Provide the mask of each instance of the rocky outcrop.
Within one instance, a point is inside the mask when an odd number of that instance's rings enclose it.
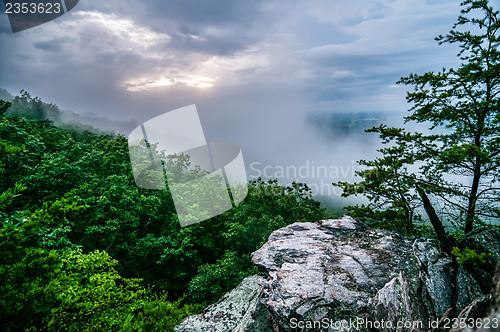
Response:
[[[334,220],[322,220],[315,223],[295,223],[273,232],[266,243],[252,255],[252,260],[259,268],[260,276],[249,277],[215,304],[207,308],[203,314],[190,317],[175,329],[179,332],[188,331],[274,331],[430,331],[440,319],[458,317],[477,317],[482,310],[486,313],[491,300],[478,282],[473,271],[455,263],[452,258],[441,252],[436,241],[427,239],[412,240],[390,231],[371,229],[349,216]],[[476,237],[468,238],[467,243],[474,243],[475,248],[487,248],[489,242],[500,241],[500,234],[488,230],[476,232]],[[491,315],[499,314],[494,308]]]
[[[197,332],[201,331],[205,332],[238,331],[254,331],[271,332],[272,328],[268,323],[267,317],[268,313],[266,308],[260,302],[262,290],[260,283],[266,282],[263,278],[256,276],[252,276],[244,279],[239,286],[223,296],[218,302],[206,308],[202,314],[189,317],[180,325],[175,328],[175,331],[193,332]]]
[[[453,280],[454,271],[452,259],[444,255],[439,249],[439,244],[437,240],[421,239],[417,239],[414,244],[414,254],[418,261],[420,268],[420,278],[425,289],[424,293],[430,297],[432,305],[428,310],[432,313],[430,316],[441,317],[445,314],[447,310],[453,307],[454,295],[455,288]]]
[[[459,318],[467,319],[471,318],[475,319],[476,324],[475,328],[467,328],[458,330],[462,332],[500,332],[500,260],[498,260],[496,267],[495,275],[493,279],[492,291],[490,295],[483,296],[477,299],[473,302],[460,313]],[[481,328],[477,324],[479,317],[483,318],[479,320],[484,324]],[[485,326],[486,321],[489,325]],[[492,306],[488,306],[491,302]],[[486,315],[483,313],[489,313]]]
[[[325,319],[329,321],[350,320],[368,320],[370,316],[369,300],[390,281],[402,272],[411,280],[410,285],[418,285],[418,264],[412,253],[412,242],[393,232],[367,229],[365,225],[349,217],[336,220],[323,220],[316,223],[296,223],[273,232],[266,244],[252,255],[252,260],[269,278],[265,286],[265,298],[264,303],[282,328],[291,331],[294,320],[301,321],[309,320],[318,321]]]
[[[413,331],[411,332],[421,331],[421,329],[413,323],[418,321],[427,322],[428,316],[418,294],[413,291],[404,275],[401,271],[400,274],[385,285],[382,289],[378,291],[375,297],[370,300],[372,311],[372,317],[374,321],[395,323],[400,322],[401,328],[396,328],[397,331]]]
[[[470,322],[476,322],[483,317],[486,312],[488,312],[488,309],[491,303],[491,296],[490,294],[484,295],[477,298],[473,301],[466,307],[460,312],[456,320],[458,322],[465,322],[466,324]],[[451,332],[468,331],[474,331],[474,327],[471,323],[471,327],[461,328],[459,326],[451,329]]]
[[[479,285],[479,284],[466,269],[463,265],[460,265],[456,274],[455,284],[456,286],[456,298],[457,298],[455,307],[457,312],[461,311],[471,304],[474,300],[480,298],[483,294]]]

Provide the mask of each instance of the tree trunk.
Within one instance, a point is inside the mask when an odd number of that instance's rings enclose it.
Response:
[[[478,189],[480,176],[476,173],[474,176],[470,195],[468,201],[468,206],[464,231],[465,235],[466,234],[472,231],[473,227],[475,212],[476,197]]]
[[[416,186],[417,191],[422,199],[424,206],[426,212],[435,231],[437,237],[443,248],[450,248],[451,243],[448,237],[441,221],[437,215],[424,190],[418,186]]]
[[[475,161],[474,174],[472,186],[471,191],[469,195],[468,202],[468,206],[467,210],[466,221],[464,229],[464,233],[466,234],[472,231],[475,213],[475,208],[478,190],[481,174],[480,175],[481,167],[479,157],[477,156]],[[475,144],[479,149],[481,145],[480,133],[475,138]]]

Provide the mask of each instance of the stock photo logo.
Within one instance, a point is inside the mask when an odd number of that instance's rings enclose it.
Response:
[[[223,142],[213,142],[207,143],[195,105],[189,105],[160,115],[145,122],[133,130],[128,137],[128,141],[131,164],[136,184],[143,188],[157,190],[170,190],[181,227],[200,222],[220,214],[238,205],[248,195],[247,178],[244,162],[240,148],[235,144]]]
[[[4,0],[5,11],[8,16],[13,33],[19,32],[28,29],[35,27],[53,20],[65,14],[75,7],[78,4],[79,0],[20,0],[16,1],[10,0]]]

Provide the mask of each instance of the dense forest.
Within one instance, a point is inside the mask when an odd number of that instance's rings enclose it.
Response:
[[[71,126],[59,127],[39,114],[46,107],[55,110],[57,106],[45,103],[24,93],[11,102],[0,101],[0,184],[2,191],[0,198],[1,217],[0,240],[0,328],[5,331],[40,330],[57,331],[170,330],[186,316],[200,311],[202,307],[217,300],[224,292],[238,284],[244,277],[256,272],[250,261],[250,254],[262,245],[273,230],[297,221],[315,221],[324,216],[324,210],[311,196],[310,190],[305,184],[295,183],[284,187],[273,181],[253,180],[249,185],[249,195],[239,206],[221,215],[188,227],[180,228],[169,191],[140,189],[134,182],[126,138],[119,135],[101,134]],[[19,99],[23,102],[22,116],[8,112],[10,107],[19,110]],[[179,160],[177,166],[186,167],[185,161]]]

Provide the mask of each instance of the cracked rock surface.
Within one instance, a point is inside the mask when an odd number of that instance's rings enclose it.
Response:
[[[259,269],[260,275],[246,278],[240,285],[225,295],[216,303],[206,308],[203,314],[189,317],[174,330],[178,332],[227,332],[350,331],[429,331],[427,323],[457,316],[464,319],[481,317],[489,312],[490,318],[500,318],[500,261],[497,268],[496,279],[492,284],[490,272],[455,264],[452,257],[442,252],[436,240],[426,239],[413,240],[390,231],[371,229],[349,216],[338,219],[321,220],[314,223],[294,223],[273,232],[266,243],[252,254],[252,260]],[[478,250],[488,250],[496,259],[500,233],[485,229],[477,231],[465,240],[472,248]],[[373,327],[369,323],[385,321],[385,326]],[[493,295],[486,295],[493,284],[495,290]],[[408,323],[410,327],[396,327],[398,323]],[[421,322],[425,325],[413,326],[412,322]],[[312,322],[325,324],[307,325]],[[488,278],[488,283],[479,281]]]
[[[263,302],[270,310],[280,325],[289,330],[291,318],[319,320],[326,318],[333,320],[364,318],[369,317],[369,300],[392,279],[398,277],[401,271],[411,281],[410,285],[418,285],[418,263],[413,255],[412,242],[393,232],[369,229],[363,224],[347,216],[336,220],[324,220],[314,223],[295,223],[273,232],[265,245],[252,254],[252,260],[264,272],[271,276],[264,286],[265,298]]]
[[[267,316],[267,310],[263,308],[260,302],[260,296],[263,288],[258,284],[265,280],[255,275],[244,279],[241,284],[231,291],[227,293],[216,303],[206,308],[202,314],[189,317],[176,327],[174,331],[193,332],[252,331],[263,331],[261,332],[273,331],[268,327]]]

